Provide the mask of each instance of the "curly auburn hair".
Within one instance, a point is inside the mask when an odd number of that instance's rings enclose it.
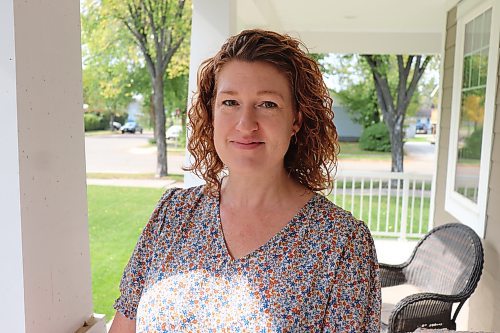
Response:
[[[287,171],[296,181],[312,191],[331,189],[333,173],[336,169],[338,150],[338,135],[333,119],[332,101],[317,64],[299,46],[305,47],[300,41],[289,36],[258,29],[244,30],[237,35],[230,37],[215,56],[206,60],[201,64],[198,74],[198,92],[193,96],[192,105],[189,111],[189,122],[191,133],[187,148],[194,158],[194,163],[183,170],[191,171],[205,180],[207,184],[206,188],[210,194],[215,195],[219,193],[225,167],[216,151],[214,141],[213,112],[217,87],[216,82],[217,74],[225,64],[232,60],[251,62],[264,62],[273,65],[289,79],[295,110],[303,115],[301,127],[292,140],[284,159],[284,166]]]

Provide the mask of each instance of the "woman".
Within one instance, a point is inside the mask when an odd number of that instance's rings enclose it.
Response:
[[[188,148],[195,162],[188,170],[194,171],[206,181],[207,185],[183,190],[177,189],[166,191],[141,236],[124,273],[120,287],[121,295],[115,303],[116,314],[111,332],[379,332],[380,289],[376,256],[371,236],[365,225],[318,193],[330,186],[337,156],[337,133],[333,121],[332,102],[317,65],[299,47],[299,42],[288,36],[261,30],[248,30],[228,39],[217,54],[203,63],[199,73],[198,91],[190,111],[191,136]]]

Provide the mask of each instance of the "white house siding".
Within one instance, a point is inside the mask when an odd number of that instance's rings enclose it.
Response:
[[[434,226],[452,222],[456,222],[455,218],[445,211],[445,196],[446,184],[448,157],[449,137],[450,133],[451,111],[453,84],[453,77],[455,50],[456,30],[456,15],[457,11],[456,7],[449,11],[447,17],[444,59],[444,69],[442,81],[441,115],[439,123],[438,158],[438,167],[436,171],[436,183],[434,221]]]
[[[346,108],[340,104],[336,103],[333,108],[335,114],[334,118],[334,122],[336,126],[340,141],[358,141],[360,137],[363,130],[362,126],[351,119]]]
[[[498,332],[500,325],[500,205],[497,205],[500,201],[500,164],[500,117],[495,117],[492,155],[491,174],[489,180],[489,189],[485,238],[483,242],[485,253],[485,262],[482,276],[479,284],[469,303],[468,330],[476,331]],[[456,31],[456,7],[448,12],[446,30],[447,28],[445,47],[442,100],[441,105],[441,116],[439,128],[439,139],[438,162],[435,201],[434,226],[457,221],[444,210],[446,177],[447,173],[448,152],[450,128],[452,88]],[[497,85],[495,115],[500,108],[500,89]],[[500,77],[500,68],[497,72]]]

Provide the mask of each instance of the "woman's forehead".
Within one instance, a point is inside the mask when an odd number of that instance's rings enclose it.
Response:
[[[217,72],[215,79],[215,88],[217,93],[223,92],[234,93],[241,90],[250,89],[258,91],[260,93],[277,93],[282,95],[290,92],[291,84],[287,74],[274,65],[263,61],[254,61],[252,62],[236,60],[232,60],[221,67]]]

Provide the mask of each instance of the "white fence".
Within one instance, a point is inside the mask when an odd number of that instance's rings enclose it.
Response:
[[[355,172],[344,172],[337,173],[333,190],[328,197],[337,205],[352,212],[355,217],[366,222],[374,237],[382,237],[406,239],[413,238],[419,238],[432,228],[432,200],[431,196],[433,183],[431,175],[423,175],[403,173]]]

